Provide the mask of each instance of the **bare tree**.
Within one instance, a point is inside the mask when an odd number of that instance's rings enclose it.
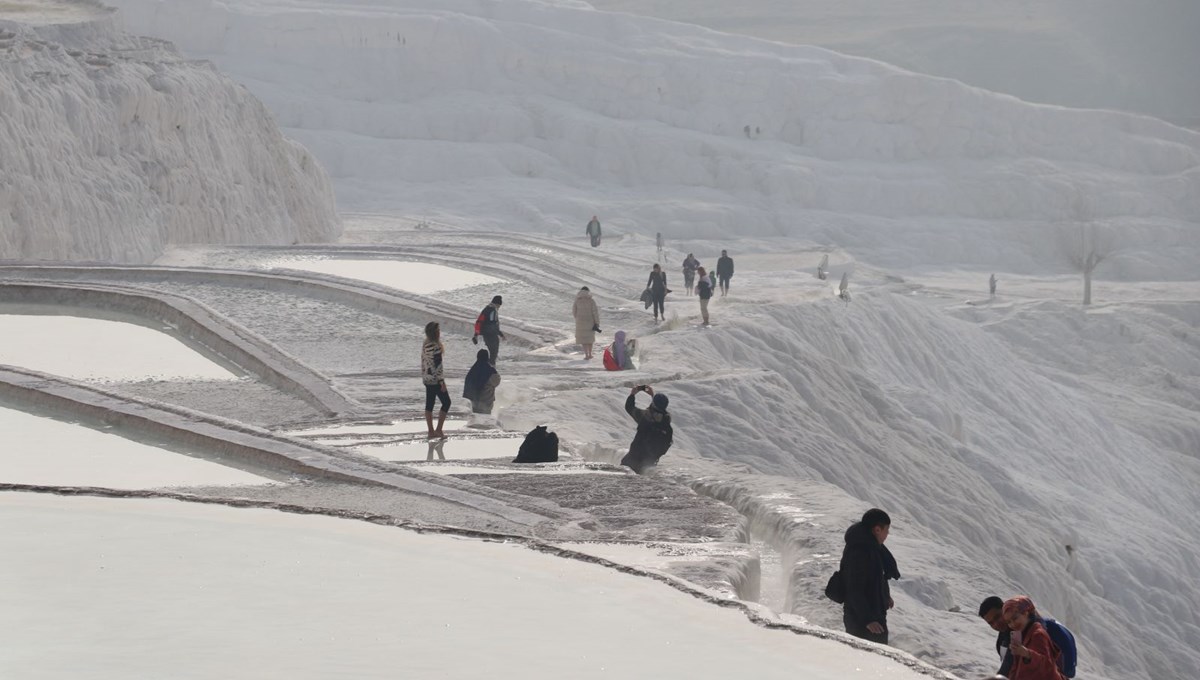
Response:
[[[1113,252],[1112,241],[1102,227],[1090,219],[1090,212],[1081,194],[1077,193],[1072,202],[1072,210],[1075,221],[1061,232],[1060,244],[1065,255],[1074,268],[1083,274],[1084,280],[1083,305],[1087,306],[1092,303],[1092,281],[1094,270]]]

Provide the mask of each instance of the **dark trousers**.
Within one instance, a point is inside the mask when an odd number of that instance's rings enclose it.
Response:
[[[441,412],[448,412],[450,407],[450,399],[448,391],[443,391],[439,385],[435,384],[433,385],[425,384],[426,396],[425,412],[432,412],[435,400],[441,400]]]
[[[880,622],[884,630],[882,634],[876,634],[872,633],[867,629],[865,624],[861,624],[852,618],[848,613],[844,613],[843,619],[845,627],[847,633],[855,637],[882,644],[888,644],[888,631],[886,621]]]
[[[494,366],[498,358],[499,345],[500,339],[498,335],[483,334],[483,337],[485,344],[489,352],[489,363]]]
[[[664,306],[666,293],[656,293],[652,292],[652,300],[654,311],[656,318],[660,316],[665,320],[665,310]]]
[[[731,279],[731,276],[719,276],[719,282],[723,293],[727,293]]]

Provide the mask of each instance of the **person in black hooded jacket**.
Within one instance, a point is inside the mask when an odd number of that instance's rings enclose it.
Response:
[[[625,410],[637,423],[637,430],[628,452],[619,463],[628,467],[640,474],[657,465],[658,460],[669,450],[673,441],[673,431],[670,415],[667,411],[669,400],[665,394],[655,392],[651,386],[641,385],[632,388],[625,404]],[[645,391],[652,399],[651,405],[645,409],[638,408],[635,401],[637,392]]]
[[[888,579],[899,579],[900,575],[895,559],[884,545],[890,529],[890,517],[881,509],[873,508],[864,513],[861,521],[851,526],[845,533],[845,545],[839,569],[845,584],[844,621],[846,632],[856,637],[883,644],[888,643],[887,612],[893,606]]]

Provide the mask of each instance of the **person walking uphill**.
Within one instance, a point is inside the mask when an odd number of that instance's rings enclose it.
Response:
[[[699,267],[697,271],[700,277],[700,281],[697,287],[703,323],[707,327],[710,323],[708,309],[708,305],[712,295],[712,288],[711,283],[703,267]]]
[[[501,380],[500,376],[490,361],[489,351],[481,348],[477,353],[477,359],[475,363],[469,370],[465,378],[462,396],[470,401],[473,413],[480,414],[491,414],[495,400],[495,391]]]
[[[846,632],[856,637],[883,644],[888,644],[887,611],[894,606],[887,580],[901,578],[896,561],[884,544],[890,531],[890,517],[881,509],[873,508],[864,513],[861,521],[851,526],[845,533],[845,545],[839,569],[843,579],[845,595],[843,619]]]
[[[490,362],[494,366],[498,358],[499,343],[501,339],[505,339],[505,335],[500,329],[498,311],[502,303],[502,296],[496,295],[492,300],[480,313],[475,324],[472,342],[478,345],[478,338],[482,335],[486,346],[490,354]]]
[[[673,442],[673,432],[670,416],[667,411],[669,400],[665,394],[657,393],[650,386],[640,385],[632,388],[625,402],[625,410],[637,423],[637,430],[628,452],[620,461],[621,465],[629,467],[639,474],[657,465],[658,460],[668,451]],[[636,394],[643,391],[652,396],[652,403],[647,409],[636,408]]]
[[[421,360],[422,380],[425,387],[426,397],[424,413],[427,426],[429,440],[443,437],[443,425],[450,407],[450,397],[444,381],[443,363],[444,347],[440,339],[440,325],[436,322],[429,322],[425,328],[425,338],[422,348]],[[435,399],[442,402],[436,429],[434,428],[432,414]]]
[[[697,271],[700,267],[700,263],[690,252],[683,262],[682,266],[682,270],[684,278],[686,294],[690,295],[693,293],[694,281]]]
[[[658,321],[660,317],[665,321],[665,297],[668,292],[666,274],[662,269],[660,265],[655,263],[647,281],[646,288],[651,292],[651,301],[654,307],[654,312],[655,320]]]
[[[601,227],[600,223],[595,215],[593,216],[587,225],[585,233],[590,237],[590,245],[593,247],[598,247],[601,242]]]
[[[1003,608],[1004,618],[1012,632],[1009,650],[1013,659],[1009,674],[1010,680],[1067,680],[1060,668],[1061,650],[1053,643],[1036,610],[1032,601],[1027,597],[1021,596],[1005,601]]]
[[[585,354],[585,359],[593,359],[593,348],[596,338],[596,333],[600,331],[600,318],[597,304],[591,295],[588,287],[584,286],[579,291],[573,304],[573,317],[575,321],[575,332],[576,342],[582,346]]]
[[[721,292],[722,296],[727,296],[730,281],[734,273],[734,264],[733,259],[729,257],[726,250],[722,250],[716,266],[716,273],[720,283]]]

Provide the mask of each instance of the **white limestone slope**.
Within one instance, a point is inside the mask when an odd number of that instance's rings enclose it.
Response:
[[[578,3],[361,0],[350,5],[320,1],[115,0],[134,30],[175,40],[190,54],[212,58],[266,101],[285,128],[330,168],[343,206],[460,218],[497,227],[580,232],[588,216],[598,213],[610,228],[680,236],[790,235],[847,246],[858,256],[889,267],[949,262],[1026,271],[1061,264],[1058,231],[1085,222],[1110,231],[1123,258],[1122,277],[1188,277],[1200,247],[1200,135],[1147,117],[1040,105],[816,48],[783,45],[642,17],[600,12]],[[751,140],[742,133],[746,125],[762,130]]]
[[[206,63],[184,60],[168,43],[124,35],[111,11],[90,3],[23,0],[0,4],[0,259],[150,261],[171,243],[251,243],[274,244],[326,240],[340,233],[331,186],[325,173],[308,153],[282,135],[266,108],[243,88]]]

